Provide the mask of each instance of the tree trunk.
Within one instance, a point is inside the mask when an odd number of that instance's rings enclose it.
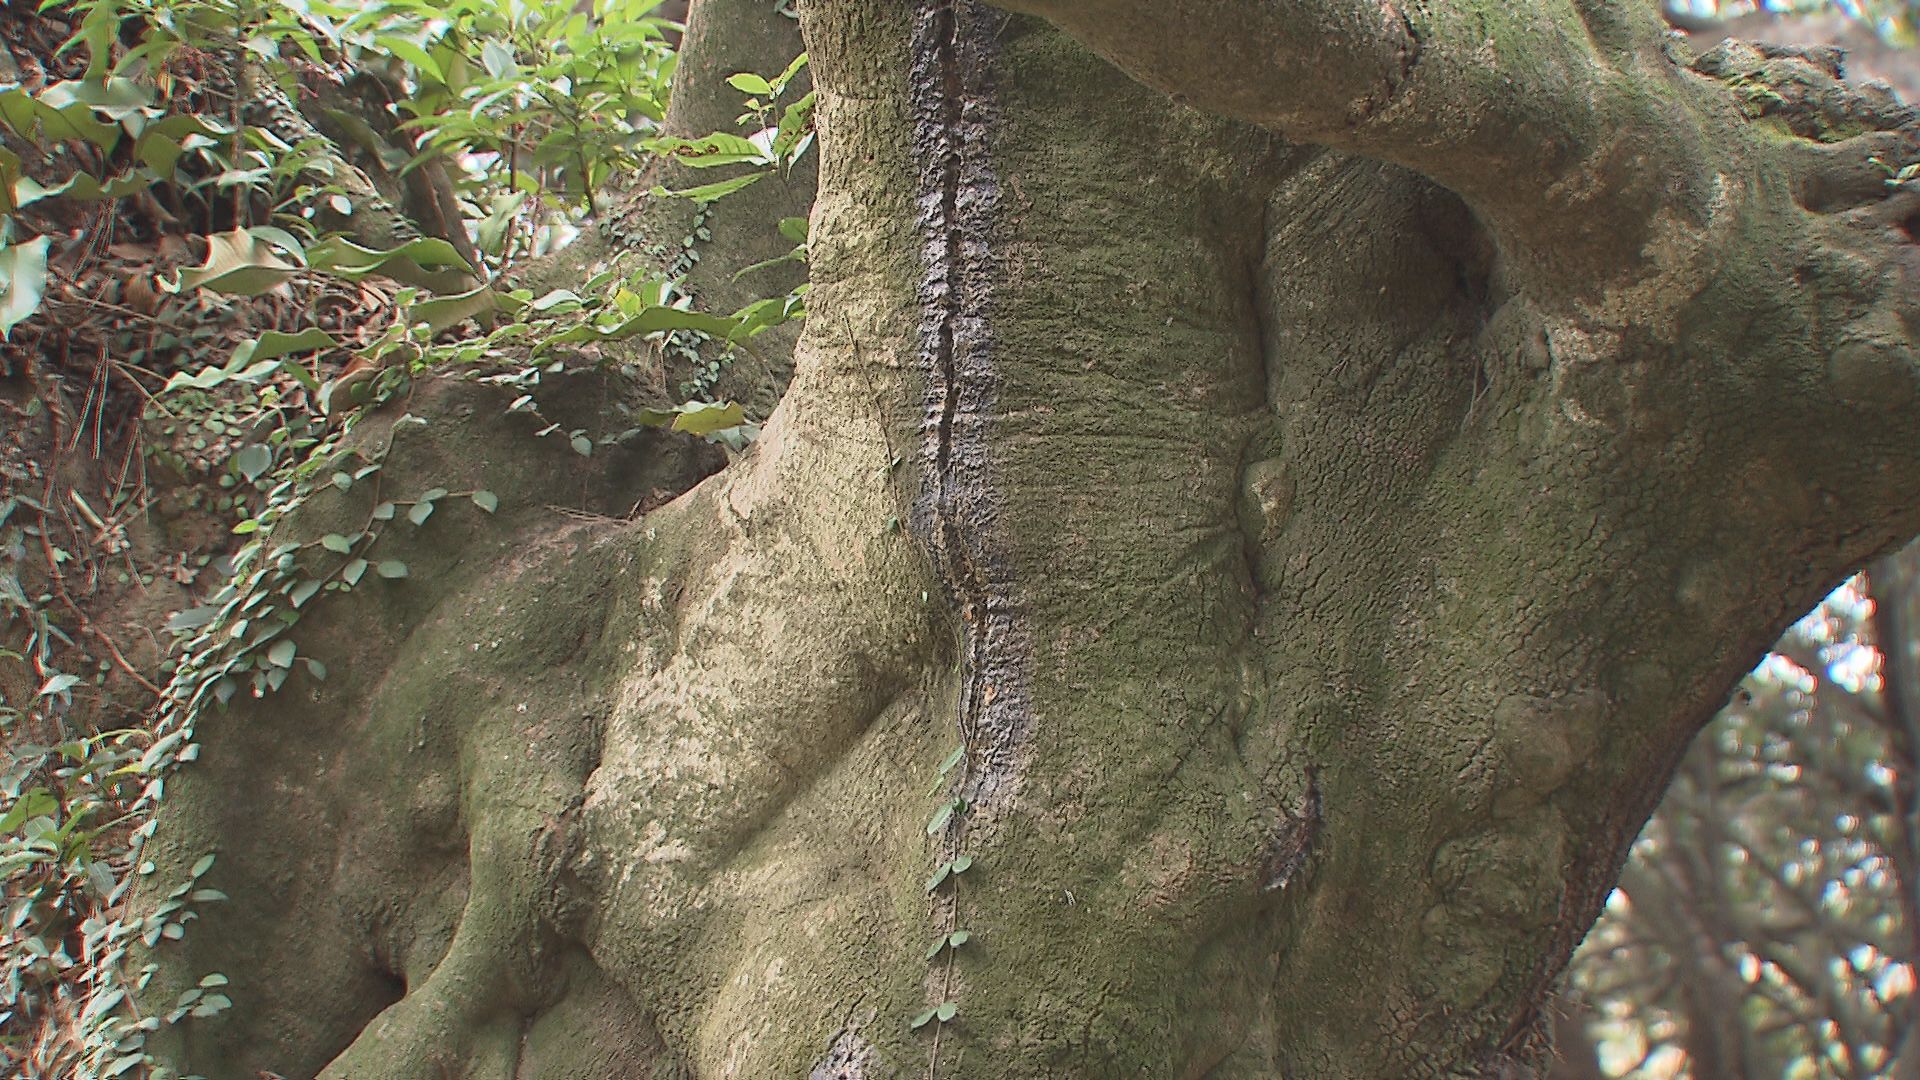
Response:
[[[547,458],[473,388],[415,403],[429,425],[398,428],[385,489],[487,487],[503,497],[500,519],[393,543],[413,574],[330,604],[301,646],[336,673],[200,724],[205,750],[167,792],[156,883],[217,848],[208,883],[229,893],[159,957],[158,1001],[213,969],[232,978],[231,1014],[188,1024],[175,1052],[202,1074],[346,1077],[1422,1077],[1531,1075],[1548,1057],[1543,996],[1593,917],[1679,752],[1780,628],[1860,562],[1920,529],[1912,200],[1865,160],[1915,158],[1912,116],[1854,109],[1850,139],[1824,144],[1788,132],[1855,100],[1806,60],[1732,50],[1698,71],[1671,54],[1651,5],[1398,5],[1375,1],[1022,3],[1065,29],[963,0],[819,0],[803,10],[824,153],[812,219],[812,311],[787,395],[743,460],[637,520],[558,518],[543,506],[576,489],[617,510],[695,468]],[[355,490],[282,527],[305,537],[365,518]],[[1779,88],[1762,122],[1726,84]],[[611,395],[579,376],[573,415]]]

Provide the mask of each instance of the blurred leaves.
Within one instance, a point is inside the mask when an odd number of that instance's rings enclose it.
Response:
[[[1639,838],[1613,898],[1575,959],[1569,984],[1594,1017],[1592,1030],[1610,1075],[1721,1077],[1861,1078],[1885,1076],[1899,1054],[1917,1054],[1915,964],[1920,958],[1913,913],[1920,894],[1920,818],[1915,815],[1920,774],[1920,545],[1884,561],[1840,589],[1789,630],[1716,721],[1699,736],[1655,815]]]

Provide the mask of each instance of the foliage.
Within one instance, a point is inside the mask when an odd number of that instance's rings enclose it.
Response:
[[[249,308],[284,296],[346,295],[381,312],[347,334],[313,324],[261,329],[219,353],[220,335],[180,333],[114,367],[123,376],[166,380],[150,407],[164,439],[150,453],[184,476],[212,467],[239,547],[215,561],[228,582],[169,623],[180,639],[168,689],[148,716],[131,726],[90,731],[82,715],[135,708],[100,696],[88,710],[73,707],[82,680],[53,666],[71,640],[50,615],[54,595],[0,574],[0,610],[27,635],[5,656],[43,673],[37,697],[0,703],[0,876],[8,918],[0,970],[0,1041],[23,1068],[48,1075],[130,1076],[149,1066],[143,1041],[161,1025],[226,1009],[225,975],[210,973],[166,1014],[138,1018],[123,1007],[152,969],[127,970],[128,949],[181,937],[197,905],[222,898],[197,884],[211,855],[137,920],[126,915],[127,895],[152,868],[139,854],[170,766],[194,758],[193,722],[207,705],[276,692],[296,669],[324,679],[325,665],[301,651],[292,628],[322,597],[408,577],[408,566],[375,550],[386,528],[424,526],[453,499],[490,515],[499,501],[487,490],[379,493],[380,461],[337,465],[337,449],[363,402],[388,398],[419,370],[450,367],[523,388],[512,409],[537,416],[540,379],[565,364],[611,359],[614,345],[688,335],[736,346],[802,312],[800,289],[724,315],[697,311],[678,280],[699,258],[691,236],[680,260],[661,269],[611,269],[572,289],[535,296],[500,277],[519,259],[563,244],[612,178],[642,170],[654,154],[673,56],[652,0],[609,0],[588,15],[568,3],[385,3],[366,7],[250,0],[83,0],[69,54],[86,60],[68,79],[0,90],[0,334],[15,339],[48,311],[50,243],[76,210],[161,197],[198,238],[202,254],[147,279],[163,298],[202,294]],[[474,266],[447,237],[413,235],[372,247],[342,229],[382,196],[286,104],[355,83],[391,90],[391,107],[371,117],[331,110],[370,166],[398,178],[448,166],[459,201],[458,227],[485,264]],[[633,410],[627,431],[600,433],[543,426],[583,455],[645,427],[663,427],[741,447],[756,431],[738,405],[698,400]],[[360,529],[296,544],[275,541],[274,525],[318,492],[373,485],[372,511]],[[755,169],[786,170],[812,143],[810,99],[787,104],[746,162]],[[13,514],[45,509],[22,494],[0,499],[0,532],[12,571],[37,526]],[[773,80],[742,76],[769,102],[749,101],[748,116],[761,116],[804,64],[804,56]],[[785,228],[804,259],[804,221]],[[250,96],[283,103],[281,108],[250,109]],[[702,215],[724,192],[698,193]],[[216,300],[199,311],[233,316]]]
[[[1920,1026],[1920,936],[1912,916],[1920,890],[1920,823],[1915,816],[1915,786],[1920,777],[1920,688],[1915,661],[1920,612],[1920,548],[1911,548],[1844,586],[1790,630],[1717,721],[1698,738],[1658,812],[1637,841],[1618,890],[1575,961],[1571,984],[1596,1017],[1604,1058],[1614,1074],[1847,1078],[1884,1076],[1897,1054],[1920,1052],[1912,1043]]]
[[[965,788],[972,760],[967,744],[955,748],[940,764],[934,793],[944,795],[926,826],[926,834],[935,840],[944,859],[926,883],[926,892],[936,901],[936,917],[942,921],[941,933],[926,950],[925,960],[937,966],[937,1002],[910,1019],[909,1028],[916,1031],[935,1024],[934,1036],[929,1052],[929,1077],[938,1077],[942,1028],[958,1016],[959,1004],[954,1000],[956,959],[959,950],[971,940],[971,932],[961,926],[961,876],[974,865],[975,857],[964,852],[967,799],[951,791]]]

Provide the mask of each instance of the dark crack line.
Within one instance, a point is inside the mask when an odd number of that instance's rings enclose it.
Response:
[[[919,297],[922,310],[922,360],[928,382],[925,425],[928,485],[913,518],[961,624],[959,723],[972,760],[967,794],[976,800],[997,786],[1026,730],[1025,632],[1013,600],[1011,561],[996,542],[1000,495],[990,482],[987,430],[996,384],[987,309],[993,282],[990,243],[999,193],[986,148],[993,112],[987,77],[1002,16],[971,0],[934,0],[921,8],[913,31],[914,143],[919,165],[919,222],[925,266]]]

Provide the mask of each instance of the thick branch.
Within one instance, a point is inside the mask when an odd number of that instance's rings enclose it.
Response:
[[[1675,209],[1696,220],[1709,215],[1715,168],[1701,148],[1725,141],[1710,131],[1713,111],[1694,108],[1683,75],[1663,46],[1661,23],[1651,4],[1464,5],[1335,0],[1282,4],[1259,0],[1169,4],[1146,0],[1016,0],[1003,6],[1044,16],[1136,78],[1208,111],[1253,123],[1293,139],[1345,150],[1415,169],[1465,197],[1498,232],[1510,256],[1530,255],[1557,265],[1546,277],[1563,277],[1579,255],[1600,256],[1579,268],[1585,275],[1631,263],[1655,217]]]
[[[1045,17],[1137,78],[1211,112],[1259,124],[1303,140],[1337,145],[1342,133],[1363,125],[1394,97],[1419,59],[1421,44],[1400,3],[1314,0],[1286,3],[1257,0],[1011,0],[1000,7]]]

